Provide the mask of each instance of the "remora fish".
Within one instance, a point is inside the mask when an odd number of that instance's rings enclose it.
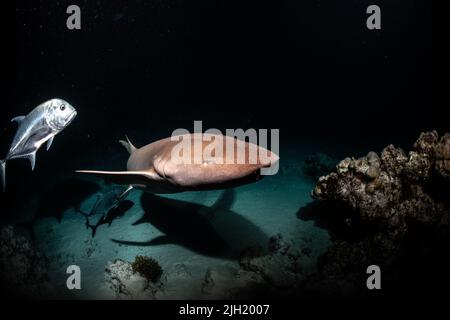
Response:
[[[94,236],[97,228],[102,224],[108,223],[110,225],[116,216],[112,215],[121,209],[122,213],[131,207],[134,203],[130,201],[126,204],[127,200],[125,199],[132,189],[133,187],[113,186],[104,192],[95,194],[97,199],[94,205],[89,212],[82,211],[80,207],[76,208],[86,219],[86,227],[92,229],[92,236]],[[92,225],[91,220],[95,220]]]
[[[96,215],[100,214],[102,219],[106,219],[109,212],[112,208],[117,208],[120,203],[125,199],[132,189],[132,187],[113,186],[106,191],[105,192],[96,194],[97,199],[94,205],[88,213],[84,212],[80,209],[77,210],[87,218]]]
[[[55,135],[62,131],[66,127],[70,124],[77,114],[74,107],[64,100],[55,98],[47,101],[41,104],[31,111],[28,115],[15,117],[10,121],[18,123],[18,128],[10,148],[4,160],[0,160],[0,174],[4,191],[6,186],[5,169],[6,161],[17,158],[28,158],[31,164],[32,169],[34,171],[36,154],[41,145],[47,142],[47,150],[49,149],[53,141]]]

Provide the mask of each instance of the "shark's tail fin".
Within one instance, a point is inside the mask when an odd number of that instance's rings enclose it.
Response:
[[[2,185],[2,190],[5,191],[6,187],[6,171],[5,173],[6,165],[6,161],[2,160],[0,160],[0,178]]]
[[[137,148],[132,144],[127,136],[124,137],[126,137],[126,141],[122,140],[119,140],[119,143],[127,149],[127,150],[130,154],[134,152]]]

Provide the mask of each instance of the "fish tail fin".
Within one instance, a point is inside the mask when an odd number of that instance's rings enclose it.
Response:
[[[2,184],[2,190],[5,191],[6,187],[6,171],[5,173],[6,167],[6,161],[4,160],[0,160],[0,177]]]
[[[122,140],[119,140],[119,143],[127,149],[127,150],[130,154],[134,152],[137,148],[131,143],[128,137],[129,136],[124,136],[126,137],[126,141]]]

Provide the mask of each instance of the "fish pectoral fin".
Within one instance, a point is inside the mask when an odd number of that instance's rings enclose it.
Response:
[[[27,156],[27,157],[30,162],[32,171],[34,171],[36,159],[36,153],[35,152],[28,155]]]
[[[19,125],[21,121],[24,121],[22,120],[26,117],[24,116],[18,116],[13,118],[12,117],[11,122],[17,122]]]
[[[53,142],[54,138],[54,136],[53,136],[47,140],[47,151],[49,150]]]
[[[2,183],[2,190],[5,191],[6,187],[6,176],[5,178],[6,170],[6,162],[4,160],[0,160],[0,175]]]
[[[32,152],[34,153],[24,154],[26,155],[17,156],[17,158],[21,158],[28,159],[30,162],[32,171],[33,171],[35,167],[36,157],[36,152]]]
[[[145,185],[152,178],[148,173],[139,171],[104,171],[82,170],[77,170],[76,173],[88,174],[93,175],[106,180],[117,184],[130,185]]]

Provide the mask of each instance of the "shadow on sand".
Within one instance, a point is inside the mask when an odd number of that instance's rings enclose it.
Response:
[[[267,235],[250,221],[230,209],[234,201],[234,190],[225,190],[213,206],[209,207],[184,201],[176,200],[144,193],[141,198],[141,204],[144,210],[144,215],[132,225],[137,225],[145,223],[149,223],[165,234],[148,241],[141,242],[117,240],[111,240],[117,243],[136,246],[148,246],[168,244],[177,244],[203,255],[233,259],[238,259],[245,249],[260,247],[260,254],[264,254],[269,241]]]
[[[36,220],[40,218],[53,216],[61,223],[62,216],[65,211],[76,206],[101,188],[97,184],[89,181],[73,178],[67,180],[61,181],[55,184],[50,188],[44,192],[44,194],[40,197],[37,209],[36,214],[33,220]]]
[[[95,237],[96,232],[98,227],[102,225],[106,224],[111,227],[112,222],[117,218],[124,216],[125,213],[134,206],[134,202],[130,200],[122,200],[118,205],[118,206],[111,209],[106,213],[105,217],[100,218],[95,224],[90,224],[89,221],[89,217],[86,217],[86,226],[87,228],[91,228],[92,232],[92,237]]]
[[[318,227],[327,230],[333,239],[345,239],[347,240],[358,239],[362,233],[367,232],[366,228],[363,227],[358,214],[352,208],[347,205],[337,201],[323,200],[314,200],[298,210],[297,215],[298,218],[305,221],[314,221],[314,224]]]

